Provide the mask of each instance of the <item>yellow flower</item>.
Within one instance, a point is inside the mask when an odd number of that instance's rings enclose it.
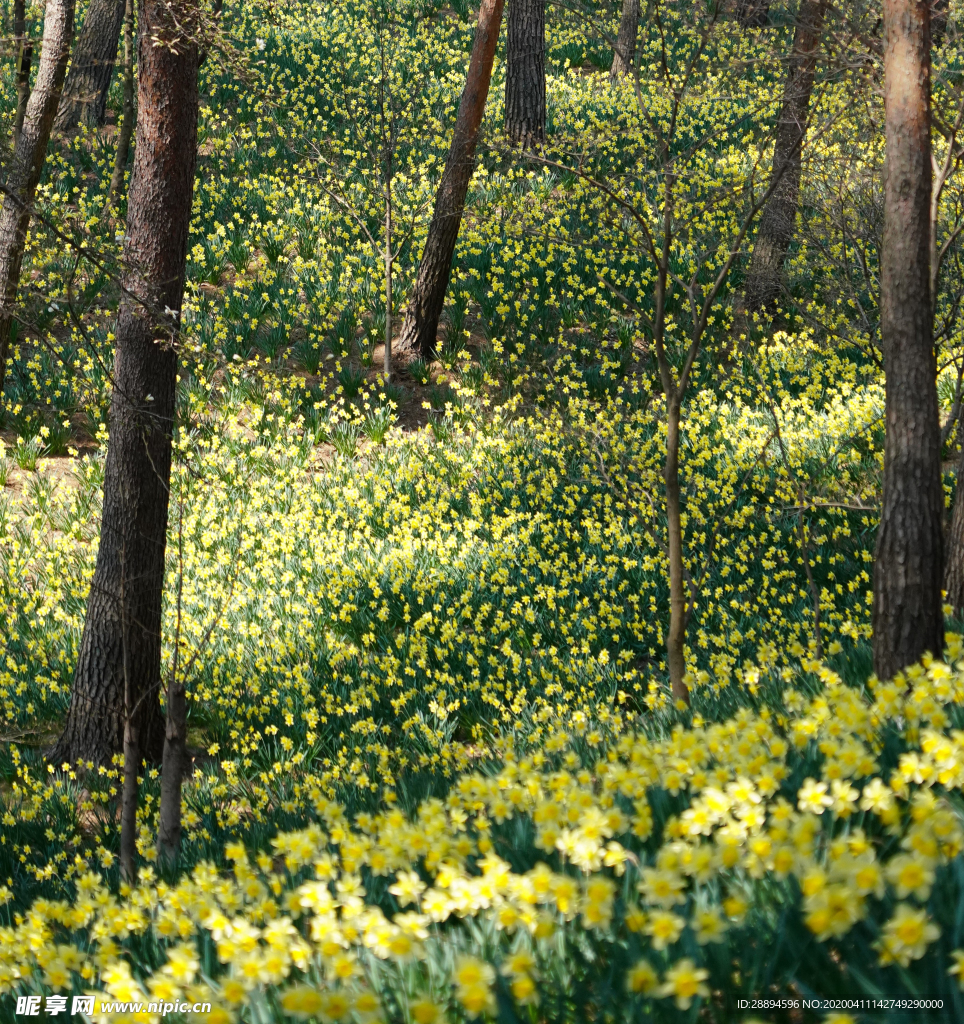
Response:
[[[423,998],[409,1004],[409,1010],[412,1020],[417,1024],[435,1024],[442,1019],[443,1011],[437,1004],[430,1000]]]
[[[457,987],[455,996],[470,1015],[478,1016],[484,1012],[494,1012],[495,1003],[491,988],[495,975],[493,968],[488,964],[474,957],[461,955],[456,961],[453,979]]]
[[[885,965],[895,961],[906,968],[912,960],[920,959],[926,951],[927,946],[939,937],[940,929],[931,922],[923,909],[917,909],[904,902],[897,906],[893,917],[885,924],[884,933],[879,942],[880,962]]]
[[[964,950],[958,949],[951,952],[951,957],[953,962],[948,971],[949,975],[957,977],[958,983],[964,990]]]
[[[301,1018],[306,1018],[319,1015],[325,1006],[325,1000],[322,993],[304,984],[288,990],[281,998],[281,1006],[287,1014]]]
[[[515,978],[511,983],[511,990],[516,1001],[521,1005],[534,1005],[538,1003],[539,999],[538,992],[534,982],[530,975],[526,974],[522,974]]]
[[[699,910],[695,913],[692,921],[695,931],[696,940],[701,946],[709,943],[722,941],[723,936],[729,926],[715,906]]]
[[[627,990],[631,993],[638,994],[647,994],[655,989],[658,983],[658,976],[656,971],[646,959],[640,961],[628,971],[626,979]]]
[[[683,929],[685,922],[683,918],[669,911],[662,910],[651,913],[647,921],[644,931],[651,937],[653,949],[662,950],[677,940]]]
[[[819,815],[823,813],[825,809],[833,804],[833,798],[827,794],[827,784],[823,782],[818,782],[812,778],[807,778],[798,792],[798,808],[803,812],[809,812]]]
[[[894,887],[899,899],[903,899],[912,893],[919,901],[925,901],[929,896],[934,879],[934,871],[930,864],[918,857],[906,854],[896,855],[886,866],[886,876]]]
[[[711,990],[703,983],[710,973],[702,968],[697,968],[690,959],[684,958],[666,973],[664,982],[657,991],[657,995],[662,998],[673,996],[678,1008],[685,1010],[689,1008],[694,998],[709,996]]]

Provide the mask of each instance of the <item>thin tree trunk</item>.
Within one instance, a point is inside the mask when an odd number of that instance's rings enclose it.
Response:
[[[766,26],[768,19],[770,4],[767,0],[738,0],[737,7],[737,19],[742,28],[761,28]]]
[[[385,244],[384,260],[385,264],[385,301],[386,309],[384,371],[386,382],[390,381],[391,377],[393,299],[392,284],[393,269],[392,244],[392,215],[391,174],[389,170],[388,183],[386,187]]]
[[[638,30],[640,18],[640,0],[623,0],[620,21],[610,76],[612,81],[616,81],[620,77],[629,73],[634,63],[637,44]]]
[[[175,400],[177,317],[182,301],[196,159],[198,103],[196,43],[182,37],[174,19],[190,33],[197,17],[197,3],[141,0],[139,15],[138,138],[129,193],[125,249],[127,294],[122,301],[116,328],[116,352],[100,543],[66,726],[54,756],[55,760],[107,762],[122,747],[124,710],[121,593],[126,593],[129,658],[142,752],[151,761],[160,757],[164,728],[159,708],[161,615]]]
[[[158,840],[158,851],[161,864],[170,870],[176,864],[181,842],[181,787],[188,765],[187,740],[187,710],[185,686],[183,678],[178,678],[176,667],[172,672],[167,694],[167,715],[163,755]]]
[[[931,36],[932,46],[938,47],[943,44],[946,32],[949,15],[949,0],[931,0]]]
[[[121,28],[125,13],[126,0],[92,0],[80,31],[54,127],[62,133],[75,129],[82,120],[91,128],[104,124],[107,98],[112,78]]]
[[[135,698],[130,668],[130,638],[127,597],[124,587],[125,575],[122,571],[120,601],[123,684],[124,688],[124,726],[123,749],[124,758],[121,805],[120,868],[121,879],[132,885],[136,878],[136,847],[137,829],[136,818],[141,760],[141,753],[139,741],[139,721],[142,710]]]
[[[15,0],[14,11],[14,30],[17,53],[16,75],[17,83],[17,107],[14,128],[14,150],[18,144],[23,125],[30,93],[30,76],[33,46],[32,40],[27,36],[25,10],[25,0]]]
[[[885,133],[884,228],[880,273],[881,337],[886,377],[883,497],[877,543],[873,601],[874,667],[879,678],[889,678],[929,651],[940,657],[943,646],[941,517],[943,505],[938,407],[930,293],[930,206],[932,182],[930,131],[930,65],[929,0],[883,0]]]
[[[135,118],[133,60],[133,29],[134,11],[133,0],[126,0],[125,20],[123,28],[124,50],[123,77],[123,97],[122,120],[119,133],[110,189],[113,197],[119,196],[123,189],[131,138],[133,134]]]
[[[511,143],[527,150],[539,146],[545,142],[546,104],[545,53],[545,0],[509,0],[506,57],[505,116],[506,131]]]
[[[828,0],[803,0],[799,10],[784,89],[782,108],[775,141],[771,180],[772,193],[762,213],[744,288],[743,299],[744,313],[752,314],[774,305],[780,293],[784,266],[795,228],[802,166],[802,152],[808,125],[810,101],[814,83],[817,52]]]
[[[0,215],[0,392],[3,387],[11,330],[19,285],[20,272],[33,199],[42,171],[55,114],[64,82],[73,27],[74,0],[47,0],[41,55],[36,82],[27,104],[25,116],[7,176]]]
[[[681,409],[680,399],[678,395],[667,399],[667,450],[664,468],[664,480],[666,496],[670,590],[670,623],[667,641],[667,657],[673,700],[681,700],[687,705],[691,702],[685,680],[685,661],[684,650],[686,626],[686,598],[684,584],[679,463]]]
[[[400,351],[417,352],[426,359],[435,354],[439,318],[442,310],[467,191],[474,168],[476,147],[489,87],[494,56],[502,18],[503,0],[482,0],[465,87],[461,99],[450,149],[441,181],[436,196],[434,209],[414,288],[396,348]]]
[[[957,484],[949,532],[947,539],[947,550],[944,574],[944,586],[948,603],[953,607],[956,617],[961,618],[964,614],[964,416],[958,422],[958,438],[961,448],[957,471]]]

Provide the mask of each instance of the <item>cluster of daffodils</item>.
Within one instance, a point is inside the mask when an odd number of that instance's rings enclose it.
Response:
[[[500,999],[554,1018],[567,1006],[618,1000],[632,1013],[646,1005],[669,1018],[700,1001],[726,1003],[752,991],[754,966],[767,959],[772,992],[786,992],[792,984],[832,996],[860,974],[870,988],[913,992],[909,978],[927,979],[932,994],[957,1007],[964,941],[956,911],[962,894],[954,863],[964,849],[964,825],[958,803],[964,776],[964,683],[963,645],[954,637],[945,662],[930,662],[891,682],[854,690],[822,663],[805,659],[783,691],[783,703],[718,721],[657,719],[645,730],[574,715],[552,721],[541,741],[506,735],[492,748],[486,772],[463,769],[444,798],[428,798],[406,812],[390,792],[376,812],[351,814],[318,792],[311,825],[278,835],[260,852],[236,840],[225,846],[229,872],[204,862],[174,882],[161,882],[143,868],[139,883],[114,895],[97,872],[79,874],[73,900],[37,900],[0,933],[0,985],[9,993],[84,991],[99,1001],[210,1002],[212,1022],[268,1013],[336,1020],[442,1020],[452,1013],[477,1018],[496,1014]],[[817,950],[805,961],[780,947],[796,944]],[[839,959],[855,971],[851,977],[831,965]]]

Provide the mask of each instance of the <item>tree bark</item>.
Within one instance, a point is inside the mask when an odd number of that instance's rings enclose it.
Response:
[[[179,33],[191,31],[197,15],[196,3],[186,0],[169,6],[165,0],[141,0],[139,14],[138,130],[127,213],[125,294],[119,311],[100,542],[65,731],[53,756],[55,760],[107,762],[122,747],[124,727],[124,651],[126,647],[142,752],[151,761],[159,758],[164,729],[159,707],[161,614],[175,399],[177,319],[182,301],[196,159],[198,102],[196,41]],[[126,644],[123,625],[128,622]]]
[[[25,0],[15,0],[14,11],[14,31],[17,54],[16,76],[17,82],[17,107],[14,128],[14,150],[18,144],[23,125],[30,93],[30,76],[33,46],[26,29]]]
[[[929,0],[883,0],[885,133],[884,228],[880,270],[881,338],[886,376],[883,496],[877,543],[873,604],[874,668],[880,679],[888,678],[929,652],[940,657],[943,646],[941,517],[943,508],[938,407],[930,289],[930,208],[932,181],[930,134],[930,63]]]
[[[509,0],[506,57],[505,118],[506,132],[512,144],[529,150],[541,145],[545,142],[546,106],[545,53],[545,0]]]
[[[19,135],[7,177],[0,214],[0,392],[3,387],[11,330],[19,285],[20,272],[33,199],[42,171],[55,114],[64,82],[73,27],[74,0],[47,0],[41,55],[35,86],[28,100],[22,129]]]
[[[947,602],[953,607],[956,617],[961,618],[964,614],[964,416],[958,422],[958,439],[961,445],[961,452],[957,469],[957,484],[949,532],[947,539],[947,550],[944,574],[944,586]]]
[[[767,26],[770,4],[767,0],[738,0],[737,7],[737,19],[742,28],[761,28]]]
[[[667,639],[667,660],[673,698],[689,706],[690,696],[685,681],[686,598],[684,584],[682,537],[682,516],[679,477],[679,456],[681,411],[679,395],[667,399],[667,451],[664,469],[664,480],[666,495],[670,597],[670,624]]]
[[[638,30],[640,18],[640,0],[623,0],[620,21],[610,76],[614,82],[620,77],[629,73],[634,63],[637,44]]]
[[[135,122],[133,59],[133,47],[132,43],[134,11],[133,0],[125,0],[125,16],[123,28],[124,52],[123,75],[123,99],[122,120],[119,132],[110,189],[113,197],[119,196],[123,188],[129,150]]]
[[[780,294],[784,266],[795,228],[802,166],[802,152],[808,125],[810,101],[814,83],[817,52],[828,0],[802,0],[798,14],[784,90],[780,119],[776,132],[771,178],[772,193],[762,213],[744,288],[743,299],[744,313],[753,314],[773,305]]]
[[[503,0],[482,0],[465,87],[461,99],[452,140],[444,171],[436,196],[433,213],[415,284],[396,346],[397,351],[417,353],[427,359],[435,355],[438,325],[442,310],[467,190],[474,168],[476,147],[489,87],[495,51],[502,18]]]
[[[82,119],[89,127],[98,127],[104,123],[107,98],[112,78],[121,28],[125,13],[126,0],[92,0],[80,31],[54,127],[61,132],[73,131]]]

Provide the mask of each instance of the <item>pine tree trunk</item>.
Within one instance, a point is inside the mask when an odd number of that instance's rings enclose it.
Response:
[[[123,99],[122,120],[119,133],[110,188],[112,197],[119,196],[123,188],[130,145],[135,123],[133,59],[133,47],[132,43],[134,11],[133,0],[126,0],[123,30],[124,49],[123,78]]]
[[[34,195],[42,172],[54,118],[64,82],[73,27],[74,0],[47,0],[41,56],[35,86],[27,103],[23,126],[18,138],[5,183],[6,189],[0,209],[0,392],[3,387],[11,330],[19,285],[21,266]]]
[[[640,0],[623,0],[620,21],[610,76],[613,81],[629,73],[634,64],[640,16]]]
[[[125,12],[126,0],[92,0],[80,31],[54,127],[61,132],[73,131],[82,119],[90,128],[104,124],[107,98],[112,78],[121,28]]]
[[[489,87],[494,56],[502,18],[503,0],[482,0],[465,87],[461,98],[452,141],[441,181],[436,196],[434,209],[415,284],[396,346],[396,351],[419,354],[425,359],[435,355],[438,325],[442,310],[467,191],[474,168],[476,147]]]
[[[505,116],[506,132],[511,143],[527,150],[539,146],[545,142],[546,102],[545,55],[545,0],[509,0],[506,59]]]
[[[16,69],[17,89],[17,107],[14,128],[14,150],[18,144],[23,125],[30,93],[30,75],[33,49],[32,40],[27,36],[25,10],[25,0],[15,0],[14,11],[14,32],[17,49],[17,65]]]
[[[100,543],[66,726],[53,757],[55,761],[83,759],[103,763],[122,748],[124,728],[124,653],[126,649],[142,754],[152,761],[160,758],[164,727],[159,708],[161,617],[176,381],[176,315],[182,301],[196,159],[198,104],[196,44],[180,37],[172,16],[189,32],[198,8],[188,1],[169,7],[165,0],[141,0],[139,15],[139,62],[137,143],[129,193],[125,250],[127,295],[122,301],[116,328],[116,351]],[[125,642],[123,623],[129,623]]]
[[[814,83],[817,52],[827,5],[826,0],[803,0],[799,10],[784,90],[781,113],[776,135],[770,185],[773,190],[762,213],[743,293],[744,312],[752,314],[774,305],[780,293],[784,266],[795,228],[802,164],[802,152],[808,125],[810,101]]]
[[[761,28],[766,26],[768,19],[770,4],[767,0],[738,0],[737,7],[737,19],[742,28]]]
[[[941,517],[943,504],[935,353],[933,348],[929,266],[931,181],[929,0],[883,0],[885,133],[884,228],[880,270],[881,338],[886,376],[883,496],[877,543],[873,601],[874,667],[879,678],[889,678],[929,651],[940,657],[943,646]]]

